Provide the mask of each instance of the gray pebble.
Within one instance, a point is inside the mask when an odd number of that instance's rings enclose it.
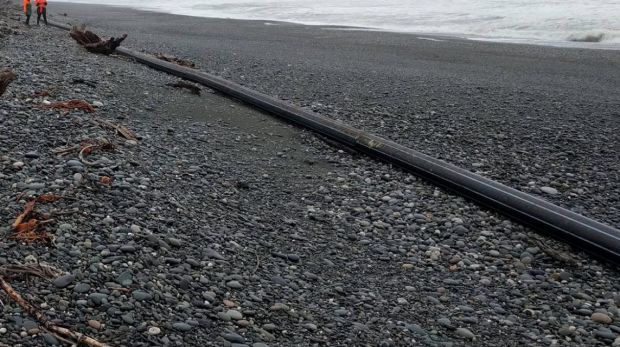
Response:
[[[53,284],[58,288],[64,288],[68,286],[75,280],[75,276],[71,274],[69,274],[62,276],[58,277],[53,280]]]
[[[89,291],[91,287],[90,285],[86,283],[80,282],[81,283],[77,283],[74,287],[73,290],[78,293],[84,293]]]
[[[544,186],[540,188],[541,191],[547,194],[554,195],[558,194],[558,191],[554,188],[546,186]]]
[[[190,331],[192,328],[192,326],[186,323],[182,322],[177,322],[173,324],[172,327],[176,330],[184,332]]]
[[[230,332],[231,333],[226,333],[222,334],[222,337],[226,340],[233,343],[243,343],[245,342],[245,338],[236,333]]]
[[[474,339],[475,337],[475,335],[469,330],[465,328],[457,328],[455,332],[458,335],[467,339]]]
[[[238,281],[234,280],[226,283],[226,287],[227,286],[234,289],[239,289],[243,288],[243,285]]]
[[[144,291],[138,290],[132,292],[132,296],[135,300],[142,301],[150,300],[152,299],[152,295],[149,293]]]

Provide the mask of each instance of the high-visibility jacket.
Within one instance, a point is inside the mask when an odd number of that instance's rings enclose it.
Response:
[[[23,0],[23,10],[26,15],[30,15],[31,13],[31,0]]]
[[[45,0],[36,0],[35,3],[35,5],[39,8],[45,8],[47,5],[47,1]]]

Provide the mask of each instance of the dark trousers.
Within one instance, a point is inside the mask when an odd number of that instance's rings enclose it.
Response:
[[[29,20],[30,22],[31,15],[27,14],[26,17],[26,25],[29,25]]]
[[[40,20],[41,16],[43,16],[44,22],[47,26],[46,9],[47,8],[38,8],[37,11],[37,25],[39,25]]]

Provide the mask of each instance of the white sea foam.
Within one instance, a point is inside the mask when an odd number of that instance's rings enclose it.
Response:
[[[284,21],[308,24],[357,26],[404,32],[449,34],[463,36],[507,40],[514,39],[518,42],[529,39],[542,42],[599,41],[608,46],[620,45],[620,0],[276,0],[187,0],[182,2],[169,0],[151,0],[139,3],[137,8],[170,13],[206,17]],[[134,7],[125,0],[99,0],[97,4],[105,4]],[[92,3],[92,0],[66,0],[72,2]]]

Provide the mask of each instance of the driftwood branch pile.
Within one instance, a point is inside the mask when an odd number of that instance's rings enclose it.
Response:
[[[80,27],[74,26],[70,33],[70,35],[73,39],[90,52],[108,55],[114,52],[116,48],[120,46],[121,42],[127,37],[127,34],[123,34],[120,38],[115,38],[113,37],[106,41],[103,41],[99,36],[88,30],[86,30],[84,26]]]
[[[10,284],[4,276],[4,274],[0,276],[0,288],[15,302],[27,313],[37,319],[40,325],[46,330],[60,339],[69,342],[74,345],[86,345],[92,347],[110,347],[108,345],[83,334],[56,325],[50,321],[34,306],[25,300]],[[31,271],[28,269],[21,269],[21,273],[28,273],[37,276],[43,276],[47,277],[45,272],[37,271]]]

